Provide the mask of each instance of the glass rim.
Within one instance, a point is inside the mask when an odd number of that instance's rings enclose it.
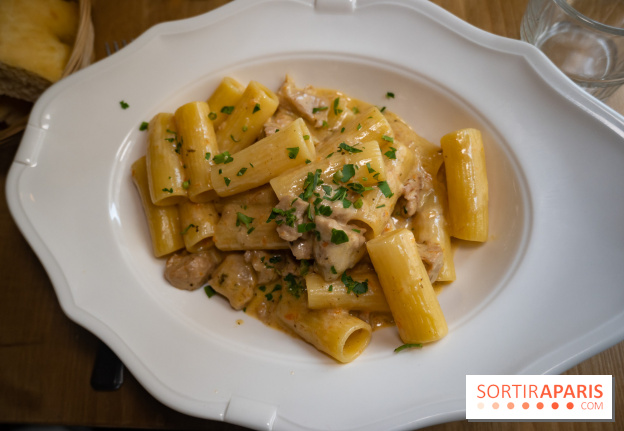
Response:
[[[590,18],[583,14],[578,11],[567,2],[567,0],[550,0],[559,6],[563,11],[573,18],[580,21],[596,30],[612,34],[619,36],[624,36],[624,28],[616,27],[605,24]]]

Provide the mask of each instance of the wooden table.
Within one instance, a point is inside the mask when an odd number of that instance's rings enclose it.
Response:
[[[242,427],[189,417],[162,405],[146,392],[127,371],[122,389],[112,392],[95,392],[89,383],[98,341],[93,335],[67,318],[60,308],[50,281],[34,253],[19,232],[9,213],[4,196],[7,173],[18,145],[0,147],[0,307],[0,424],[30,423],[60,425],[170,429],[238,430]],[[106,56],[104,45],[106,41],[131,40],[156,23],[200,14],[224,4],[228,0],[93,0],[96,61]],[[624,342],[570,369],[569,374],[609,374],[615,377],[616,423],[509,423],[503,424],[458,422],[429,427],[429,431],[488,430],[620,430],[624,428]],[[492,33],[512,38],[519,38],[519,25],[528,0],[433,0],[437,4],[474,25]]]

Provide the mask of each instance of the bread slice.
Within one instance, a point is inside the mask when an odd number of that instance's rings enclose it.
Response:
[[[65,67],[70,57],[78,26],[78,5],[76,1],[58,0],[0,0],[0,94],[34,102],[47,87],[61,78]]]

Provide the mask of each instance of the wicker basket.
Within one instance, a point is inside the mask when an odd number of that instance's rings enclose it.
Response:
[[[67,76],[74,72],[87,66],[93,61],[94,47],[94,30],[91,15],[91,0],[78,0],[79,6],[79,23],[74,46],[67,64],[62,74],[62,78]],[[16,100],[13,114],[11,117],[11,123],[8,128],[0,130],[0,145],[12,142],[16,135],[23,131],[26,126],[32,104],[24,101]]]

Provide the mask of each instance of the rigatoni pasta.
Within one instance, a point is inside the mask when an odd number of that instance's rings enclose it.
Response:
[[[434,286],[439,282],[451,283],[456,278],[452,237],[481,241],[487,238],[487,186],[482,137],[474,128],[443,135],[441,148],[420,136],[399,116],[335,90],[298,87],[289,76],[276,93],[252,80],[246,87],[231,77],[224,78],[206,102],[188,102],[177,109],[175,114],[157,114],[150,125],[147,154],[133,164],[133,177],[143,203],[153,241],[154,256],[168,258],[164,277],[178,289],[194,290],[202,284],[206,293],[223,295],[234,309],[243,311],[304,340],[340,363],[350,362],[363,352],[377,328],[395,325],[402,342],[409,346],[436,342],[448,333],[447,323]],[[154,166],[153,180],[147,177],[151,160]]]

